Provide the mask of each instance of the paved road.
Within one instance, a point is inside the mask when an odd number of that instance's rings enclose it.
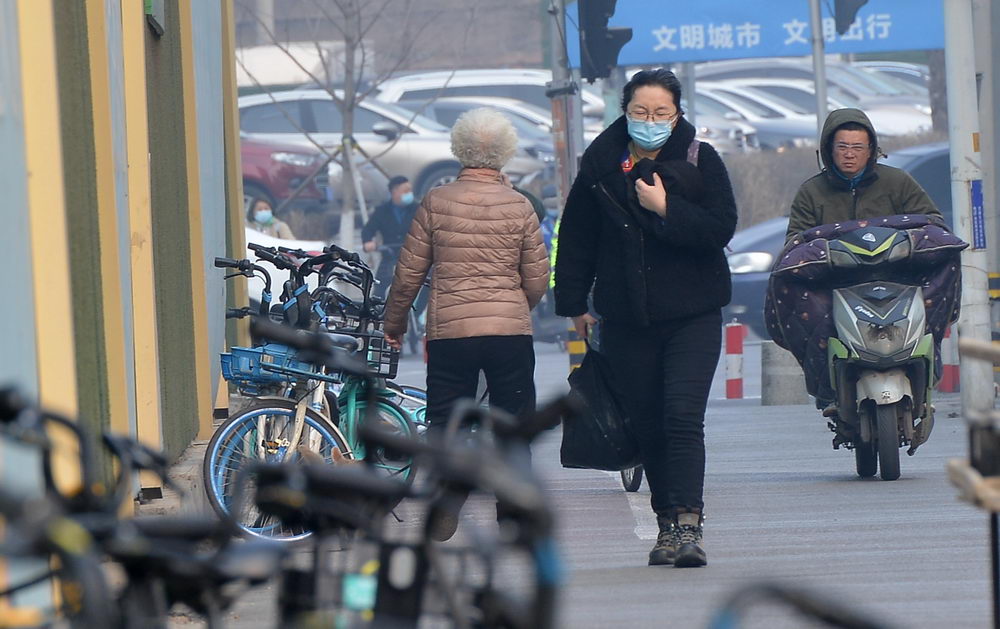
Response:
[[[717,375],[707,420],[706,539],[709,567],[689,570],[646,566],[646,556],[656,533],[645,484],[637,494],[625,494],[616,475],[592,471],[562,469],[558,462],[559,433],[547,434],[534,448],[534,463],[547,480],[560,517],[561,540],[569,571],[561,612],[562,626],[576,628],[705,627],[714,607],[736,588],[761,579],[774,579],[812,588],[900,627],[987,627],[990,621],[987,515],[959,502],[943,471],[947,458],[965,455],[965,426],[960,418],[947,416],[959,406],[955,397],[938,400],[938,423],[932,438],[913,458],[903,456],[901,480],[889,483],[855,478],[852,453],[830,449],[831,436],[815,410],[807,406],[761,407],[758,400],[725,401],[722,374]],[[550,345],[538,345],[537,383],[542,401],[565,389],[566,356]],[[247,597],[234,612],[234,627],[273,627],[272,588]],[[747,627],[813,627],[780,607],[760,606],[749,617]],[[751,344],[747,356],[747,396],[759,396],[759,355]],[[464,517],[489,525],[493,515],[491,501],[473,500]],[[404,358],[399,381],[418,383],[424,378],[421,360]]]

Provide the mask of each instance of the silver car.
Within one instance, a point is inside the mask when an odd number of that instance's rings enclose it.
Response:
[[[454,180],[461,167],[451,152],[449,130],[434,121],[389,103],[364,99],[354,111],[354,136],[363,151],[390,176],[403,175],[412,180],[418,199],[433,187]],[[342,136],[342,115],[330,94],[324,90],[294,90],[247,96],[238,99],[241,130],[247,137],[313,146],[305,134],[329,151],[340,145]],[[520,150],[504,169],[514,182],[545,168],[546,163]]]

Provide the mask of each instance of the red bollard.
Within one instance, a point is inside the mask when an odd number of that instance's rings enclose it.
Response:
[[[938,383],[937,387],[938,391],[942,392],[951,393],[960,391],[959,361],[958,356],[957,345],[951,325],[946,330],[941,346],[942,370],[941,378]]]
[[[726,374],[726,399],[743,399],[743,341],[746,335],[746,326],[737,322],[725,325]]]

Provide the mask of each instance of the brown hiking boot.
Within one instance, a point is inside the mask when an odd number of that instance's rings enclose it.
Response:
[[[703,535],[703,519],[701,514],[697,512],[682,511],[677,513],[676,522],[676,534],[675,541],[677,548],[674,558],[674,566],[679,568],[704,566],[708,563],[705,551],[701,547]]]
[[[656,543],[649,554],[648,565],[668,565],[673,564],[676,551],[676,540],[677,534],[675,522],[670,516],[662,516],[658,515],[657,520],[659,531]]]
[[[832,402],[825,407],[822,411],[823,417],[838,417],[838,407],[836,403]]]

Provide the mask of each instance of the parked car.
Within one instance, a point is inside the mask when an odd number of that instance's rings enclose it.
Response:
[[[551,109],[551,101],[547,93],[547,85],[552,79],[551,71],[536,69],[471,69],[463,70],[429,72],[391,78],[379,83],[377,98],[382,101],[393,103],[405,100],[410,101],[417,100],[428,101],[441,97],[464,96],[486,96],[511,98],[528,103],[547,110]],[[603,127],[602,123],[605,104],[601,95],[583,86],[581,93],[585,129],[599,133]]]
[[[520,146],[529,154],[547,163],[554,161],[554,150],[551,132],[521,115],[512,112],[511,104],[521,104],[517,101],[512,99],[485,97],[447,97],[429,101],[401,101],[397,104],[429,118],[450,129],[462,114],[477,108],[488,107],[498,110],[511,122],[517,133]]]
[[[275,209],[290,196],[293,192],[322,166],[325,157],[319,151],[305,148],[299,145],[256,140],[246,137],[241,137],[241,153],[245,211],[258,199],[264,199]],[[330,199],[328,171],[324,167],[291,203],[322,206]]]
[[[725,84],[704,82],[699,81],[696,85],[695,107],[698,115],[708,114],[748,123],[755,128],[760,148],[764,150],[783,150],[790,147],[806,147],[815,145],[816,127],[814,118],[798,115],[790,116],[744,95],[723,91]]]
[[[732,276],[733,294],[731,302],[724,310],[725,321],[737,320],[748,325],[755,334],[762,338],[769,338],[764,324],[763,308],[771,266],[783,248],[788,224],[788,215],[765,221],[737,232],[729,244],[728,262]],[[941,212],[947,225],[952,225],[952,213],[949,146],[946,142],[911,147],[893,152],[883,163],[906,170],[924,189]]]
[[[930,73],[928,66],[921,64],[876,60],[874,61],[855,61],[853,65],[889,75],[899,80],[910,83],[924,90],[929,89]]]
[[[799,79],[746,78],[744,79],[730,79],[718,83],[722,85],[748,89],[746,94],[755,97],[774,108],[785,107],[799,115],[804,115],[816,118],[817,106],[814,81]],[[881,136],[893,136],[920,133],[930,130],[932,124],[930,116],[910,106],[902,105],[874,105],[864,110]],[[861,108],[861,104],[841,93],[840,95],[828,95],[828,110],[832,110],[847,107]]]
[[[420,198],[432,187],[454,180],[461,167],[451,152],[449,132],[447,128],[427,118],[390,103],[367,99],[360,102],[354,113],[354,136],[363,151],[389,175],[405,175],[414,183],[415,192]],[[301,146],[312,146],[303,131],[328,150],[340,145],[343,130],[341,113],[329,93],[324,90],[292,90],[243,97],[239,99],[241,131],[252,139],[278,141]],[[545,167],[545,163],[521,151],[510,162],[505,170],[514,182]]]
[[[832,95],[842,94],[859,103],[863,109],[878,105],[896,104],[913,107],[926,114],[930,115],[929,98],[926,93],[916,93],[909,87],[890,77],[880,76],[863,68],[844,64],[827,62],[826,67],[827,83]],[[700,64],[695,68],[699,80],[719,81],[736,78],[791,78],[815,80],[813,68],[810,61],[799,59],[768,59],[741,59]]]
[[[265,199],[276,209],[291,196],[294,191],[321,167],[326,160],[326,155],[314,148],[301,145],[256,140],[243,136],[241,140],[241,150],[244,193],[244,208],[248,209],[256,199]],[[288,207],[301,207],[306,209],[325,210],[332,200],[338,207],[344,191],[343,168],[338,162],[331,162],[307,184],[299,194],[288,202]],[[372,164],[357,156],[356,165],[361,178],[362,191],[369,205],[376,205],[388,198],[387,184],[389,179]]]

